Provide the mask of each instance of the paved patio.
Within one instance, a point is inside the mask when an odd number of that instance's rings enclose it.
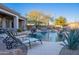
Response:
[[[60,45],[60,42],[52,42],[44,41],[42,45],[39,43],[39,45],[37,41],[37,43],[33,43],[33,44],[32,48],[28,50],[28,55],[58,55],[61,50],[63,46]]]

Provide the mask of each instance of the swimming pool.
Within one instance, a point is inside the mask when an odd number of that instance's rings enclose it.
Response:
[[[38,39],[41,39],[45,41],[50,41],[55,42],[56,41],[57,33],[55,32],[37,32],[35,33],[30,35],[30,37]]]
[[[44,40],[55,42],[57,37],[57,33],[55,32],[49,32],[45,35]]]

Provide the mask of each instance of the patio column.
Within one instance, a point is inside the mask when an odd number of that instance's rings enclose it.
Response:
[[[19,19],[17,15],[15,18],[14,16],[14,29],[18,29],[19,27]]]
[[[2,28],[6,28],[6,18],[3,18],[2,21]]]
[[[12,30],[12,20],[10,20],[10,27]]]

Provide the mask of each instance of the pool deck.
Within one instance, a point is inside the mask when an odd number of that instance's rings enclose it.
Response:
[[[33,45],[31,49],[28,49],[28,55],[59,55],[59,53],[61,50],[63,46],[60,45],[61,42],[55,42],[43,41],[43,42],[42,46],[39,42],[39,45],[37,41],[37,43],[33,43]]]

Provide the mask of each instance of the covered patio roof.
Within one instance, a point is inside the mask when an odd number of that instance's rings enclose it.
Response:
[[[0,12],[3,13],[4,12],[6,14],[14,16],[17,16],[21,19],[26,19],[26,18],[20,15],[21,14],[15,11],[10,8],[7,7],[0,3]]]

